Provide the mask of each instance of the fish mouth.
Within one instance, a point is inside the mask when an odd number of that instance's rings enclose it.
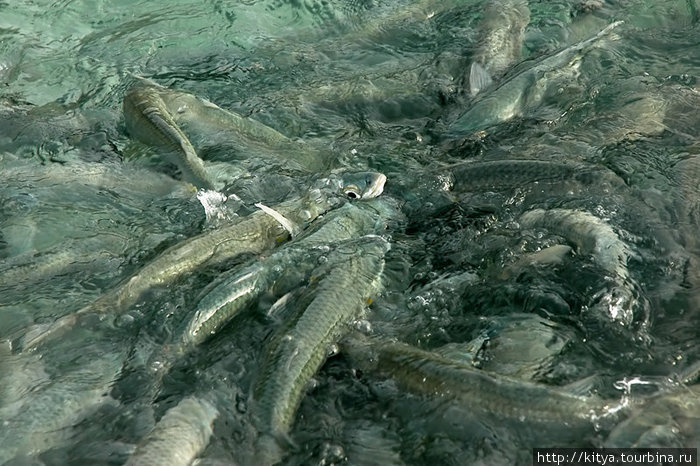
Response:
[[[374,183],[369,188],[362,196],[362,199],[369,199],[374,198],[382,194],[387,179],[386,175],[379,173]]]

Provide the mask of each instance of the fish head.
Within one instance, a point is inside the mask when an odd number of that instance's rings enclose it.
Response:
[[[383,173],[369,171],[367,172],[345,173],[340,178],[341,183],[340,188],[348,199],[369,199],[377,197],[382,194],[387,178]]]
[[[325,180],[327,185],[334,191],[348,199],[369,199],[377,197],[382,194],[387,178],[384,174],[378,172],[366,171],[364,172],[345,172],[332,174]]]

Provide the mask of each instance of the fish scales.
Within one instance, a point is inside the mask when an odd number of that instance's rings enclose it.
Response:
[[[484,13],[484,19],[480,26],[481,30],[478,50],[474,54],[475,61],[484,65],[485,69],[493,74],[501,74],[512,64],[520,58],[522,46],[524,31],[530,20],[530,13],[526,0],[490,0],[485,8]]]
[[[130,459],[126,462],[126,466],[188,466],[207,445],[212,434],[212,424],[218,416],[218,410],[206,400],[193,397],[188,397],[166,412],[153,429],[139,444]]]
[[[269,257],[255,263],[237,272],[219,284],[200,300],[195,311],[194,318],[190,323],[180,346],[187,347],[199,344],[222,327],[240,312],[254,302],[261,294],[270,289],[287,268],[293,265],[301,277],[307,276],[316,266],[315,261],[310,260],[314,249],[345,241],[371,233],[381,224],[381,214],[371,209],[376,202],[368,206],[349,203],[329,213],[319,227],[290,242]]]
[[[126,95],[123,102],[123,109],[127,130],[131,135],[145,143],[156,145],[165,150],[181,171],[185,179],[198,187],[213,189],[214,185],[204,168],[204,163],[197,154],[190,141],[175,122],[172,115],[167,108],[159,93],[152,88],[139,86]]]
[[[696,153],[679,162],[675,168],[674,174],[679,186],[675,201],[679,215],[678,228],[684,247],[690,255],[687,274],[687,280],[692,284],[691,289],[695,290],[695,302],[700,303],[700,240],[697,233],[700,223],[700,183],[700,156]]]
[[[525,228],[543,227],[553,233],[563,237],[575,245],[579,253],[591,256],[597,265],[607,272],[612,280],[610,290],[594,295],[593,307],[600,310],[600,315],[604,315],[625,326],[639,325],[641,330],[648,322],[650,309],[648,302],[637,284],[630,276],[627,264],[632,252],[626,244],[606,222],[585,211],[565,209],[534,209],[523,214],[520,218],[520,225]]]
[[[223,109],[210,102],[188,93],[153,85],[137,87],[124,98],[124,110],[129,132],[147,144],[154,144],[176,153],[175,160],[182,170],[199,182],[191,181],[199,187],[211,187],[197,150],[203,150],[205,145],[233,145],[235,151],[248,156],[252,153],[267,156],[282,156],[299,165],[301,169],[313,172],[329,168],[330,154],[302,142],[296,141],[257,121]],[[197,136],[207,142],[196,149],[191,139]]]
[[[597,398],[577,396],[554,388],[488,373],[430,351],[426,351],[407,344],[368,338],[369,345],[350,343],[347,347],[350,356],[361,368],[371,370],[393,379],[404,388],[418,395],[439,396],[453,399],[475,412],[515,421],[557,425],[564,425],[570,428],[591,428],[598,418],[614,411],[615,407]]]
[[[277,131],[257,121],[223,109],[213,103],[191,94],[170,89],[159,92],[168,109],[172,112],[174,120],[180,124],[199,127],[216,131],[234,131],[237,136],[259,141],[271,148],[284,146],[293,143],[290,139]]]
[[[2,277],[0,288],[8,288],[23,284],[40,282],[56,276],[89,269],[100,261],[114,260],[118,255],[105,250],[100,250],[94,245],[95,241],[87,240],[76,241],[70,240],[44,251],[27,253],[0,262],[0,273]],[[89,247],[83,248],[89,242]]]
[[[289,233],[273,218],[262,212],[254,212],[244,220],[234,225],[205,233],[173,246],[147,265],[117,291],[116,307],[125,307],[131,305],[148,290],[156,286],[162,286],[206,263],[211,264],[219,263],[246,253],[254,253],[259,252],[287,238]],[[112,306],[116,301],[110,299]]]
[[[226,261],[247,253],[259,253],[289,238],[290,233],[275,219],[262,211],[253,213],[231,226],[201,234],[171,247],[138,272],[111,291],[107,293],[91,304],[46,326],[40,325],[30,329],[21,341],[21,346],[25,349],[35,346],[50,335],[61,329],[74,325],[82,315],[95,312],[100,313],[111,312],[115,314],[122,313],[137,302],[148,291],[156,287],[166,285],[204,265],[212,265]],[[335,200],[317,190],[312,190],[307,196],[282,203],[275,209],[297,225],[305,225],[329,209]]]
[[[226,137],[224,143],[233,144],[242,153],[246,154],[251,152],[256,153],[264,152],[269,155],[281,156],[300,165],[302,169],[311,172],[327,169],[331,158],[329,153],[324,152],[308,144],[291,139],[279,132],[253,119],[241,116],[231,111],[225,110],[210,102],[187,93],[168,90],[161,94],[169,109],[173,112],[175,121],[185,129],[194,133],[214,135],[218,134]]]
[[[524,228],[543,227],[573,242],[581,253],[592,255],[597,263],[606,271],[615,277],[625,281],[629,280],[629,273],[627,267],[627,260],[632,255],[628,247],[608,224],[599,218],[585,211],[564,209],[534,209],[523,214],[520,218],[520,223]]]
[[[319,284],[313,300],[290,329],[277,337],[266,357],[256,391],[261,434],[285,434],[290,427],[307,385],[326,358],[330,347],[341,337],[350,323],[358,317],[371,295],[377,291],[384,266],[384,255],[390,244],[377,236],[364,240],[361,249],[335,256],[340,261]]]
[[[642,403],[632,411],[629,417],[614,427],[605,441],[603,446],[607,448],[615,448],[684,447],[700,444],[700,384],[687,386],[682,385],[671,391],[663,391]]]
[[[454,189],[461,191],[494,188],[508,189],[539,181],[556,181],[573,179],[583,171],[586,171],[588,167],[566,163],[535,160],[498,160],[496,161],[472,162],[458,165],[453,167],[454,180]]]
[[[360,203],[348,203],[326,215],[323,222],[311,231],[305,231],[302,236],[285,245],[271,255],[235,272],[212,288],[198,303],[191,319],[182,327],[185,331],[178,331],[174,340],[174,344],[163,347],[150,357],[151,361],[156,361],[161,376],[187,351],[202,343],[230,322],[233,318],[256,302],[262,293],[269,291],[288,268],[294,266],[298,281],[291,286],[296,286],[310,274],[317,264],[314,258],[326,252],[324,248],[383,229],[387,219],[396,214],[390,202],[377,200]]]

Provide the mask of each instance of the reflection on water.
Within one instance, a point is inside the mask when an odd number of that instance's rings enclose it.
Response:
[[[700,147],[699,136],[700,5],[693,1],[595,0],[305,1],[58,2],[0,1],[0,464],[124,464],[139,445],[137,458],[181,448],[183,465],[200,456],[206,464],[257,464],[260,459],[284,459],[284,464],[529,464],[532,446],[699,446],[700,422],[697,414],[700,307]],[[389,179],[379,200],[326,214],[310,226],[308,236],[185,274],[168,286],[153,286],[119,316],[91,315],[30,349],[25,338],[99,299],[184,239],[223,228],[266,207],[305,195],[318,178],[343,170],[380,171]],[[255,385],[276,377],[262,368],[290,366],[316,342],[301,342],[284,357],[283,332],[302,321],[299,314],[324,299],[331,314],[350,305],[326,294],[350,266],[344,251],[364,251],[365,234],[380,234],[392,244],[384,257],[381,290],[318,350],[325,364],[302,381],[304,395],[287,431],[262,444]],[[121,108],[125,95],[143,81],[193,95],[280,132],[279,141],[260,143],[261,126],[217,126],[201,117],[208,103],[169,109],[187,131],[221,193],[195,192],[161,150],[129,138]],[[190,349],[177,339],[205,296],[212,301],[227,278],[232,287],[257,287],[254,302],[205,342]],[[321,154],[329,163],[314,174],[294,155]],[[338,213],[364,211],[363,223],[348,216],[339,233]],[[614,21],[624,22],[593,42],[586,42]],[[590,415],[602,402],[616,415]],[[584,424],[561,418],[572,411]],[[542,399],[564,400],[561,410]],[[279,453],[254,451],[268,444]]]

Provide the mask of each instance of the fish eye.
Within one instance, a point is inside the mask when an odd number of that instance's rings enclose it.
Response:
[[[344,188],[344,192],[346,196],[350,199],[357,199],[361,198],[361,194],[358,188],[354,186],[348,186]]]

